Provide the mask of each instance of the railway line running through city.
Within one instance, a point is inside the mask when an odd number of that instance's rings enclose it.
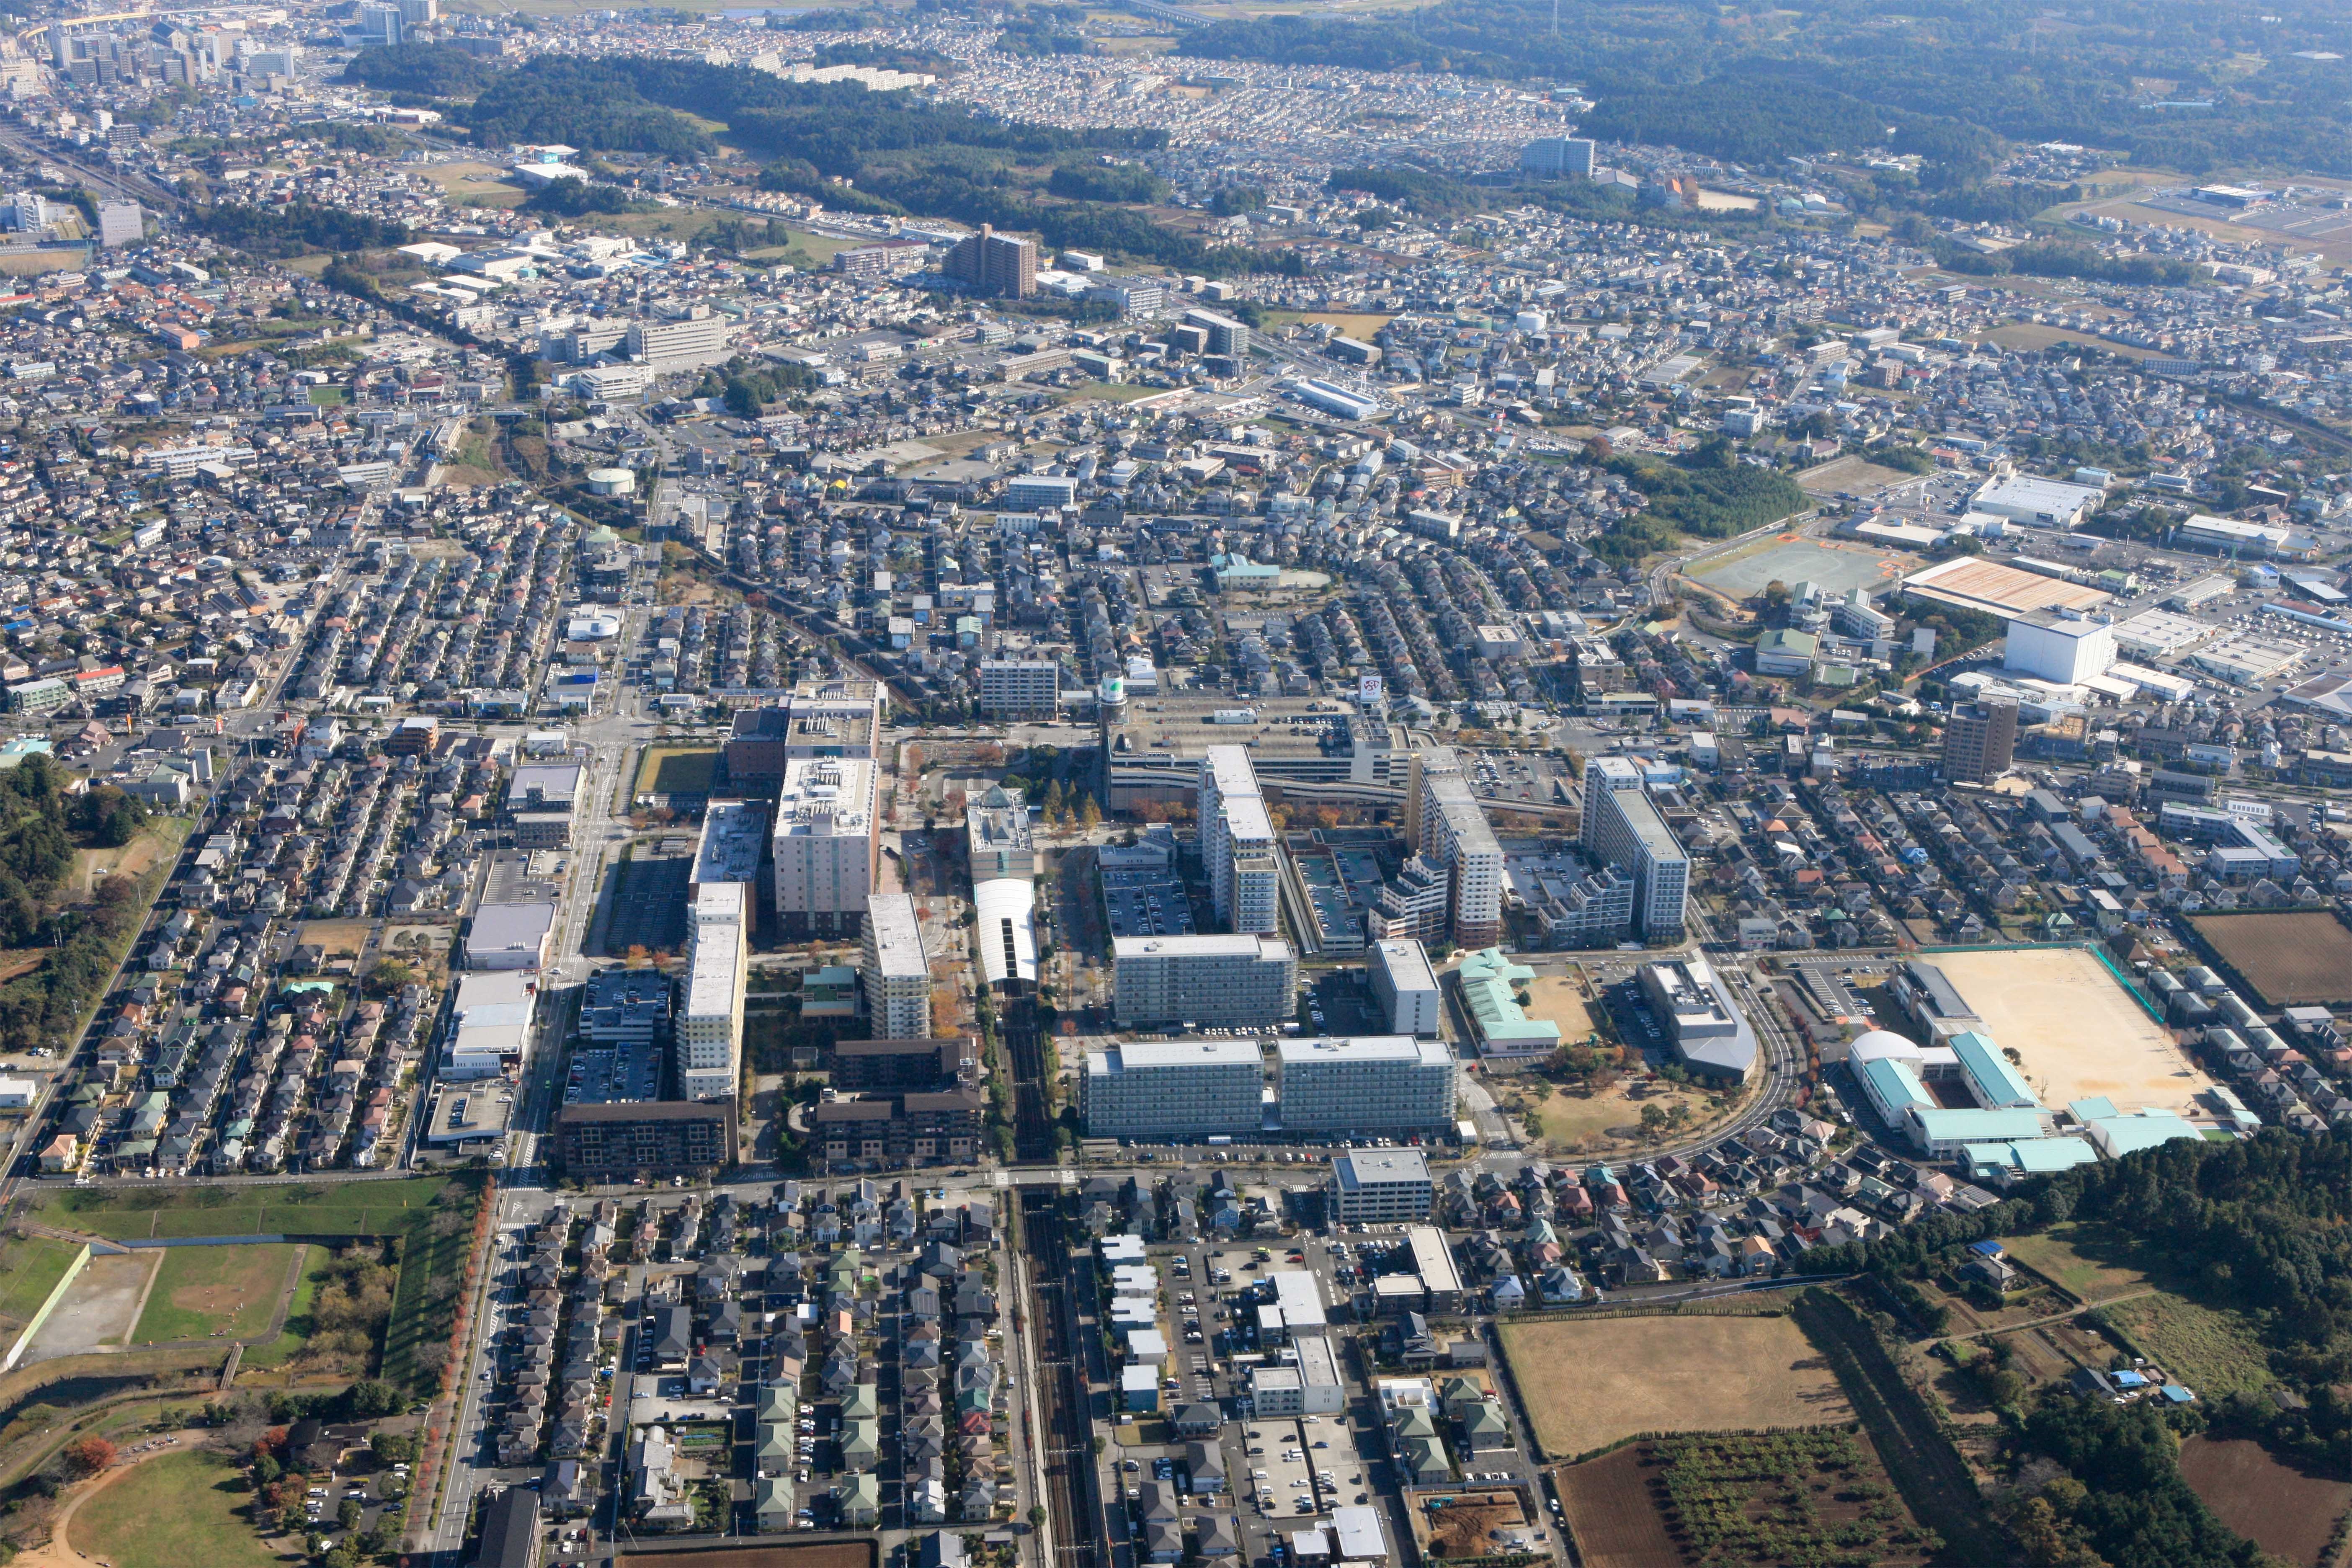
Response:
[[[1044,1490],[1056,1568],[1112,1568],[1094,1458],[1089,1390],[1072,1284],[1073,1258],[1069,1252],[1060,1187],[1024,1190],[1019,1202],[1020,1244],[1028,1264],[1032,1294],[1015,1309],[1030,1315],[1038,1375],[1028,1402],[1034,1419],[1033,1461]]]
[[[1034,999],[1026,997],[1009,998],[1000,1017],[1000,1034],[1010,1061],[1013,1076],[1015,1163],[1025,1164],[1051,1163],[1056,1159],[1051,1107],[1050,1049],[1039,1026]]]

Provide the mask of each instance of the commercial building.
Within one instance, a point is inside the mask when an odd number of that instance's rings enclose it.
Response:
[[[861,966],[870,1029],[877,1038],[914,1038],[929,1035],[931,980],[914,899],[902,891],[878,895],[870,900],[863,936],[864,949]]]
[[[1217,918],[1235,932],[1272,934],[1280,931],[1281,850],[1246,749],[1239,746],[1212,745],[1201,763],[1197,788],[1202,856]]]
[[[1033,833],[1024,792],[998,784],[966,802],[968,871],[974,883],[1003,878],[1034,879],[1035,860]]]
[[[1034,241],[994,233],[992,226],[983,224],[978,232],[963,238],[950,250],[943,265],[944,275],[984,294],[1017,299],[1032,297],[1036,289],[1037,252]]]
[[[1454,1125],[1459,1066],[1450,1046],[1400,1036],[1283,1038],[1276,1045],[1276,1095],[1283,1131],[1291,1134],[1399,1135],[1449,1131]]]
[[[1456,769],[1425,771],[1422,779],[1419,809],[1422,858],[1444,868],[1448,875],[1451,935],[1458,946],[1487,946],[1499,939],[1505,876],[1504,855],[1467,777]]]
[[[707,886],[688,910],[691,922],[688,970],[675,1033],[679,1093],[688,1100],[709,1100],[735,1094],[740,1084],[744,1002],[748,973],[749,891],[740,884],[722,883]]]
[[[1982,488],[1970,504],[1973,510],[2031,525],[2071,531],[2104,499],[2105,491],[2100,486],[2074,484],[2031,476],[2012,476],[1993,479]]]
[[[1370,944],[1368,958],[1369,984],[1375,1005],[1381,1008],[1391,1032],[1402,1036],[1435,1037],[1441,1031],[1442,1000],[1437,981],[1422,943],[1410,938],[1381,940]]]
[[[470,970],[519,970],[536,973],[545,963],[557,910],[552,900],[532,900],[509,903],[486,903],[478,907],[465,940],[466,965]]]
[[[460,973],[442,1051],[439,1073],[444,1079],[461,1080],[494,1077],[520,1068],[530,1051],[537,985],[535,973],[520,971]]]
[[[730,318],[710,314],[707,306],[697,306],[693,316],[676,321],[635,321],[629,325],[625,339],[627,353],[656,374],[702,368],[724,363],[730,355],[728,340],[731,328]]]
[[[1350,1151],[1334,1159],[1331,1193],[1332,1216],[1342,1223],[1398,1223],[1427,1219],[1432,1206],[1433,1188],[1425,1156],[1417,1149]]]
[[[1088,1136],[1173,1140],[1256,1134],[1262,1127],[1265,1085],[1264,1064],[1258,1046],[1247,1040],[1187,1040],[1133,1042],[1087,1052],[1080,1081],[1080,1110]]]
[[[1123,686],[1114,683],[1109,698],[1097,705],[1106,808],[1127,813],[1149,803],[1196,805],[1201,763],[1213,746],[1245,746],[1254,775],[1266,786],[1325,782],[1402,787],[1412,752],[1405,729],[1350,707],[1339,707],[1328,698],[1263,696],[1237,708],[1231,698],[1162,694],[1147,704],[1127,701]]]
[[[854,934],[864,921],[877,876],[879,850],[877,766],[866,758],[793,758],[786,763],[771,837],[776,911],[787,931]]]
[[[1988,782],[2010,769],[2013,759],[2018,711],[2014,703],[1998,701],[1956,706],[1948,716],[1942,758],[1942,773],[1947,782]]]
[[[1929,566],[1903,579],[1901,593],[1912,599],[1968,609],[2007,618],[2043,608],[2070,607],[2087,610],[2110,602],[2112,595],[2104,590],[2074,583],[2065,577],[2027,571],[1982,556],[1961,556]]]
[[[1635,929],[1648,942],[1679,942],[1683,934],[1689,879],[1689,858],[1649,798],[1641,765],[1622,757],[1596,757],[1588,762],[1583,783],[1580,843],[1596,861],[1622,868],[1633,879]]]
[[[109,202],[100,204],[99,209],[100,247],[110,249],[136,244],[143,237],[143,211],[137,203]]]
[[[580,1010],[579,1031],[583,1039],[602,1046],[648,1045],[667,1035],[673,1008],[673,984],[668,976],[655,969],[614,968],[600,972],[588,979]]]
[[[2118,655],[2114,627],[2108,621],[2087,618],[2079,612],[2060,609],[2037,611],[2008,622],[2004,669],[2063,685],[2078,685],[2108,670],[2116,661]]]
[[[723,752],[725,774],[730,790],[769,795],[781,787],[788,761],[799,757],[873,759],[875,736],[882,717],[882,695],[873,682],[863,680],[804,681],[780,705],[740,712]]]
[[[1296,1007],[1297,958],[1288,942],[1247,933],[1114,938],[1114,1015],[1121,1028],[1177,1025],[1202,1027],[1273,1028],[1293,1016]]]
[[[625,1180],[639,1176],[706,1176],[735,1163],[737,1152],[735,1103],[731,1096],[724,1100],[567,1104],[557,1113],[556,1138],[562,1167],[567,1175],[595,1180]]]
[[[1735,1005],[1728,987],[1704,959],[1646,964],[1640,970],[1639,984],[1685,1065],[1714,1081],[1746,1082],[1755,1075],[1760,1055],[1751,1026]]]
[[[980,704],[984,716],[998,721],[1051,721],[1058,714],[1060,665],[1052,659],[983,658],[979,665]]]

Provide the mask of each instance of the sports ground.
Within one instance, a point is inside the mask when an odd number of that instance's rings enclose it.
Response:
[[[2177,1045],[2167,1029],[2143,1009],[2090,952],[2072,947],[2021,951],[1942,952],[1928,956],[1983,1021],[1984,1032],[2021,1058],[2019,1069],[2045,1105],[2056,1110],[2079,1098],[2105,1097],[2126,1113],[2150,1107],[2189,1115],[2212,1081]]]

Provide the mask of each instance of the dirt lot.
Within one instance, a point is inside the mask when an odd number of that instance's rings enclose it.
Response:
[[[2191,922],[2198,934],[2259,994],[2259,1001],[2270,1006],[2335,1004],[2352,1001],[2352,933],[2332,914],[2323,910],[2198,916]]]
[[[2278,1558],[2303,1568],[2317,1564],[2336,1521],[2352,1503],[2352,1484],[2305,1475],[2281,1463],[2257,1443],[2244,1439],[2219,1440],[2200,1435],[2182,1444],[2178,1458],[2184,1479],[2221,1521]]]
[[[1646,1432],[1733,1430],[1851,1421],[1853,1414],[1826,1362],[1789,1318],[1632,1318],[1512,1324],[1502,1329],[1503,1344],[1545,1455],[1563,1457],[1584,1453],[1629,1436]]]
[[[1441,1494],[1444,1506],[1432,1509],[1435,1497],[1420,1502],[1421,1513],[1416,1522],[1416,1545],[1424,1547],[1423,1555],[1452,1559],[1474,1559],[1493,1553],[1496,1549],[1494,1532],[1525,1526],[1532,1523],[1521,1494],[1516,1490],[1496,1489]]]
[[[1906,471],[1867,462],[1857,456],[1841,457],[1799,474],[1798,484],[1810,494],[1818,496],[1845,491],[1862,495],[1921,478]]]
[[[368,921],[310,921],[302,925],[299,942],[320,945],[330,959],[340,957],[355,959],[362,951],[373,927]]]
[[[1556,1024],[1562,1043],[1578,1043],[1596,1031],[1582,981],[1575,975],[1539,974],[1526,985],[1530,1000],[1525,1011],[1531,1019]]]
[[[1680,1568],[1684,1561],[1653,1500],[1646,1454],[1638,1445],[1620,1449],[1599,1459],[1555,1471],[1555,1484],[1581,1562],[1589,1568]]]
[[[1929,957],[1981,1017],[1986,1034],[2021,1057],[2021,1071],[2045,1105],[2057,1109],[2079,1098],[2105,1096],[2125,1113],[2150,1107],[2189,1114],[2212,1081],[2174,1043],[2168,1031],[2140,1008],[2090,952],[2074,947],[2046,950],[1936,953]]]

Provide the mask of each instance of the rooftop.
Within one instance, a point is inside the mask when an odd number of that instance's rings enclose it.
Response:
[[[697,885],[725,882],[750,883],[756,879],[763,848],[765,808],[761,803],[743,800],[714,800],[709,803],[698,842],[691,880]]]

